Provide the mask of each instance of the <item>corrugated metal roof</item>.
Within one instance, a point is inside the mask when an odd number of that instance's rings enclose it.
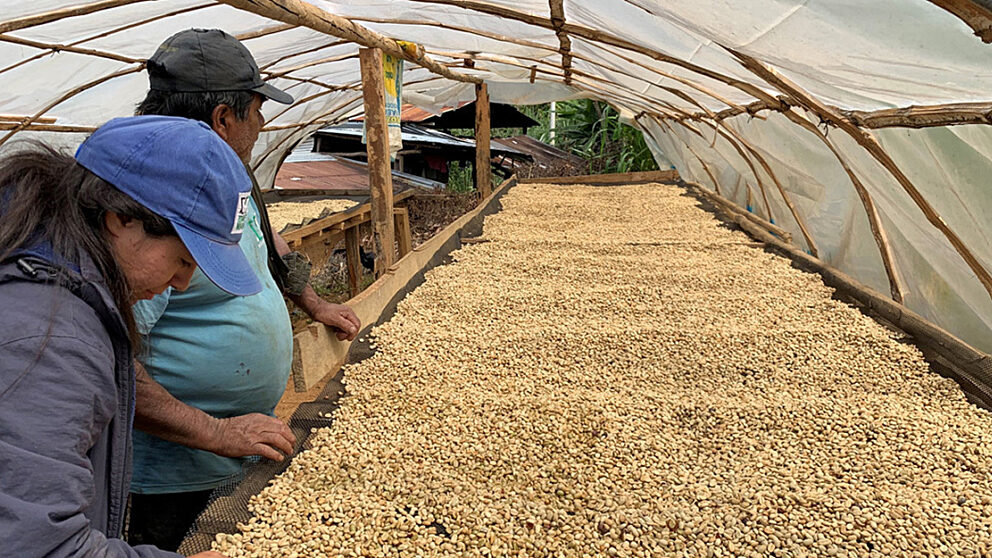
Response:
[[[475,151],[475,142],[471,139],[462,139],[440,131],[427,128],[415,124],[404,122],[401,126],[401,134],[404,145],[442,146]],[[333,136],[360,139],[362,135],[362,123],[351,121],[322,128],[316,132],[316,136],[324,134]],[[498,144],[500,145],[491,145],[491,152],[495,155],[502,154],[527,158],[528,154],[509,145]]]
[[[369,190],[369,177],[367,165],[362,162],[343,159],[325,154],[313,154],[323,156],[321,160],[286,162],[280,167],[275,180],[275,188],[298,190]],[[393,171],[394,188],[404,188],[414,186],[436,189],[443,188],[444,184],[421,177]]]
[[[493,138],[492,141],[506,148],[513,149],[529,154],[533,157],[535,162],[540,162],[547,163],[556,160],[566,160],[575,165],[585,166],[587,162],[583,158],[565,151],[526,135],[520,135],[506,138]]]

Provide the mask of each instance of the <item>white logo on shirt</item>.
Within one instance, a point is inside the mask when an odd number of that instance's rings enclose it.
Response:
[[[236,213],[233,226],[231,232],[233,234],[238,234],[242,233],[244,229],[249,206],[250,192],[241,192],[239,196]]]

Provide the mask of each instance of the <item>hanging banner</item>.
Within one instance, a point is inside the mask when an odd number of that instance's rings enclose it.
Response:
[[[391,159],[395,160],[397,154],[402,148],[401,125],[402,93],[402,84],[403,60],[384,53],[383,58],[386,121],[388,126],[389,146]],[[403,49],[403,42],[397,41]]]

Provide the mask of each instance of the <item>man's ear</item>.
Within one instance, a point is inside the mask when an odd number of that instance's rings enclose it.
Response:
[[[118,237],[122,235],[126,229],[136,226],[140,226],[140,222],[129,216],[124,215],[111,211],[107,211],[104,215],[104,226],[109,234],[114,237]]]
[[[213,110],[211,114],[211,128],[227,143],[230,133],[230,127],[236,119],[233,109],[229,106],[225,104],[219,104]]]

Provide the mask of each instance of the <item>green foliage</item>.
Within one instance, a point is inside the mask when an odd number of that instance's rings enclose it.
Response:
[[[448,176],[447,191],[454,193],[464,193],[473,191],[475,187],[473,177],[472,164],[468,162],[454,161],[449,161],[448,166]]]
[[[657,170],[657,164],[640,131],[619,121],[619,113],[607,103],[586,99],[558,102],[555,145],[587,159],[590,173],[609,173]],[[550,117],[549,104],[531,106],[517,107],[523,112],[541,123],[540,127],[530,128],[528,135],[549,143],[550,135],[549,123]]]

